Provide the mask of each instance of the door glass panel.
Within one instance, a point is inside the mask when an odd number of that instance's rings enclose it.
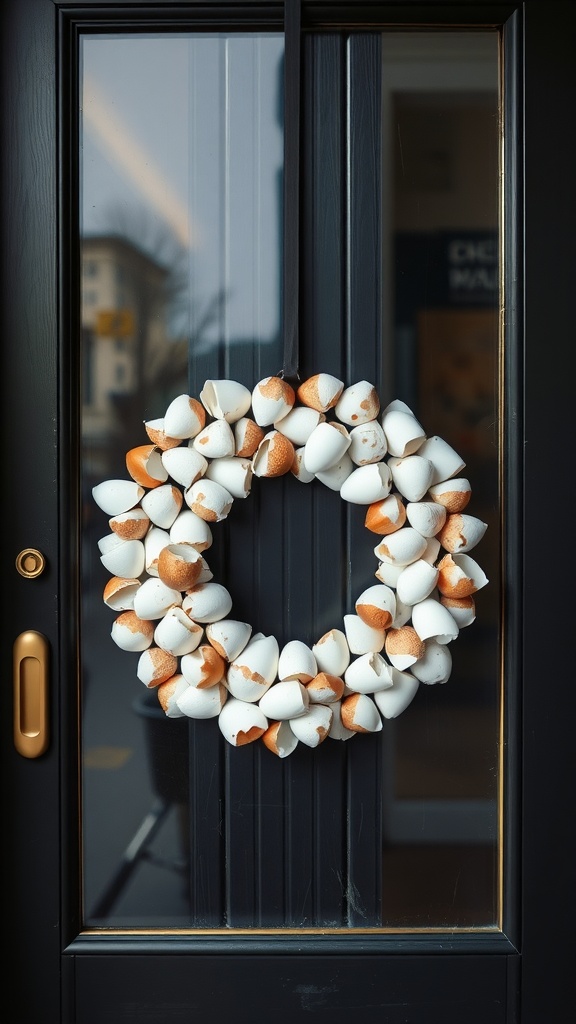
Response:
[[[279,34],[86,36],[81,43],[81,267],[83,548],[82,553],[82,764],[84,916],[86,926],[142,928],[271,927],[496,928],[500,912],[500,737],[499,616],[499,193],[498,33],[493,32],[383,33],[374,89],[381,97],[381,268],[373,300],[382,305],[382,403],[399,397],[409,404],[430,435],[438,434],[461,454],[472,491],[469,513],[489,525],[476,558],[490,582],[476,597],[476,620],[459,632],[447,685],[421,685],[410,707],[365,743],[379,772],[366,789],[367,816],[379,822],[362,836],[347,831],[346,801],[358,790],[358,764],[346,743],[325,742],[320,750],[299,750],[282,762],[266,749],[249,761],[246,750],[232,751],[210,723],[165,716],[154,690],[136,676],[141,649],[123,649],[110,636],[125,603],[103,600],[111,576],[146,578],[149,568],[120,569],[107,555],[123,545],[91,492],[102,481],[128,479],[126,451],[151,442],[142,424],[162,417],[173,397],[199,394],[206,379],[260,380],[271,357],[281,366],[283,113],[282,109],[283,37]],[[231,559],[248,575],[264,571],[258,561],[288,556],[285,548],[264,536],[281,517],[275,496],[256,530],[242,519],[229,543],[219,536],[205,558],[215,574]],[[322,804],[338,859],[329,901],[321,865],[327,843],[315,817],[328,776],[332,795]],[[354,905],[354,871],[375,863],[372,910],[363,916]],[[266,626],[306,600],[293,581],[280,609],[265,594],[259,616]],[[348,168],[345,88],[330,97],[333,123],[342,122],[341,165]],[[239,823],[248,820],[260,868],[243,866]],[[333,36],[310,40],[308,67],[335,51]],[[341,50],[342,79],[354,77],[353,46]],[[314,914],[290,896],[299,887],[313,892]],[[333,260],[328,231],[319,230],[320,262]],[[294,865],[299,847],[313,852],[304,873]],[[341,219],[345,222],[350,185],[343,170]],[[304,81],[305,98],[321,94],[311,73]],[[319,529],[306,543],[312,567]],[[291,579],[283,564],[271,562],[270,572]],[[302,174],[314,173],[305,149]],[[346,244],[341,255],[343,280],[347,265]],[[301,520],[295,538],[307,536]]]

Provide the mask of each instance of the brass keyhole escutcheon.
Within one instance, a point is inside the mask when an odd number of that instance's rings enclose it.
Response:
[[[39,550],[31,548],[25,548],[18,555],[15,562],[17,570],[22,577],[29,578],[36,578],[44,571],[46,563],[45,557]]]

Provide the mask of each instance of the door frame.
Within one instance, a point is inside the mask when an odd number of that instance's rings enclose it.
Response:
[[[13,750],[11,687],[3,687],[2,788],[10,827],[4,845],[4,883],[11,972],[17,982],[21,1024],[47,1019],[86,1024],[104,1011],[109,1022],[128,1020],[135,1004],[149,1006],[159,976],[174,979],[174,1000],[167,996],[165,1023],[181,1020],[177,995],[193,968],[213,980],[226,968],[230,1001],[245,977],[269,972],[255,1006],[284,984],[303,1011],[335,1004],[349,1016],[352,998],[329,980],[351,966],[381,1015],[385,1005],[375,975],[394,977],[400,1001],[412,991],[416,976],[428,1001],[425,1018],[415,1008],[413,1021],[451,1020],[445,1009],[457,996],[466,1021],[562,1022],[570,977],[573,889],[567,810],[569,780],[574,767],[570,683],[558,686],[550,707],[545,693],[559,672],[533,643],[548,620],[540,610],[552,604],[557,636],[570,631],[563,552],[549,558],[542,546],[555,523],[542,522],[542,482],[567,480],[567,444],[573,433],[567,364],[569,331],[573,318],[570,270],[575,233],[574,154],[564,148],[568,130],[565,112],[574,109],[575,76],[570,66],[576,37],[572,4],[558,0],[517,3],[304,3],[304,24],[336,28],[360,17],[397,25],[455,24],[501,24],[510,57],[505,73],[505,169],[509,177],[504,206],[506,308],[504,473],[505,523],[503,670],[511,683],[506,703],[504,759],[507,775],[503,877],[507,897],[501,934],[225,934],[161,936],[80,932],[78,700],[58,681],[76,678],[78,523],[79,416],[73,392],[77,373],[78,273],[77,244],[69,211],[77,197],[70,190],[70,171],[79,149],[76,131],[68,116],[76,67],[74,34],[80,24],[102,30],[103,8],[108,26],[129,27],[139,18],[151,30],[165,22],[176,28],[244,16],[246,27],[282,25],[282,4],[61,3],[56,0],[10,0],[3,9],[2,345],[3,433],[7,449],[8,480],[23,482],[4,518],[8,539],[2,555],[10,596],[3,623],[4,679],[12,679],[12,643],[23,630],[36,629],[48,636],[51,652],[50,746],[38,761],[24,759]],[[48,567],[36,581],[18,577],[14,569],[15,554],[30,545],[45,553]],[[301,988],[316,984],[323,994],[321,1004],[306,1006]],[[493,1016],[477,1017],[486,990],[495,994]],[[215,1007],[209,992],[189,1004],[202,1012]],[[62,503],[43,501],[58,482]],[[40,452],[30,467],[29,452]]]

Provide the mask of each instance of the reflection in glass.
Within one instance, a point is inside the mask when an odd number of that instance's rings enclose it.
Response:
[[[207,927],[193,915],[189,877],[193,761],[188,720],[166,720],[155,696],[135,676],[135,656],[106,641],[115,616],[101,599],[109,575],[100,562],[98,544],[106,530],[91,497],[91,487],[103,479],[126,478],[125,450],[146,441],[142,427],[180,393],[197,395],[216,358],[220,377],[229,376],[230,353],[258,369],[258,351],[278,343],[280,322],[282,123],[278,90],[284,42],[281,35],[86,37],[82,47],[82,154],[81,193],[84,541],[82,566],[83,828],[85,924],[109,927]],[[473,490],[473,514],[490,524],[478,557],[491,582],[481,595],[479,620],[459,637],[457,667],[447,686],[423,686],[409,712],[388,725],[383,781],[382,922],[383,927],[496,927],[498,920],[499,665],[498,392],[498,38],[496,33],[394,33],[383,36],[383,306],[389,312],[382,344],[391,398],[400,393],[421,419],[462,453]],[[268,918],[283,927],[282,911],[272,908]]]

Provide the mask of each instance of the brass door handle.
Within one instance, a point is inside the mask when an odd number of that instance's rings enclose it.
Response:
[[[37,631],[29,630],[20,634],[14,643],[13,656],[14,722],[13,724],[14,742],[17,751],[23,756],[29,758],[39,757],[47,749],[49,736],[48,713],[49,649],[48,639]]]

